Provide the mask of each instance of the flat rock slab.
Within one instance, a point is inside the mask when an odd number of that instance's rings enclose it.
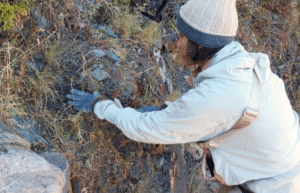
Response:
[[[10,120],[11,125],[16,129],[17,129],[21,136],[29,142],[37,143],[41,141],[47,144],[49,143],[42,137],[41,138],[42,134],[41,128],[38,125],[34,119],[30,118],[31,119],[22,118],[22,117],[18,115],[14,115]]]
[[[64,154],[56,152],[47,152],[39,155],[41,156],[51,164],[55,165],[55,166],[59,167],[64,174],[65,175],[65,179],[67,179],[63,190],[64,193],[72,192],[71,187],[70,180],[69,180],[71,172],[69,162]]]
[[[92,52],[96,57],[101,58],[105,56],[106,54],[106,52],[105,51],[101,49],[96,49],[98,50],[93,50],[93,52]]]
[[[99,67],[96,68],[96,69],[92,71],[92,75],[99,81],[104,80],[104,79],[109,77],[109,74],[105,71],[103,70]]]
[[[106,32],[107,34],[115,38],[119,38],[118,37],[112,30],[109,26],[105,26],[95,25],[91,25],[91,29],[95,29]]]

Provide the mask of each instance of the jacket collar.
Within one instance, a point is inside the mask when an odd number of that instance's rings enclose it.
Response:
[[[253,70],[252,70],[255,65],[258,65],[257,68],[260,74],[261,79],[262,83],[266,82],[270,77],[271,71],[270,66],[270,62],[267,54],[261,53],[252,53],[247,52],[241,44],[236,41],[234,41],[229,44],[220,50],[214,57],[211,63],[207,69],[199,73],[195,79],[195,86],[201,82],[205,79],[216,78],[249,83],[252,83],[253,77]]]
[[[232,42],[224,47],[218,52],[215,55],[212,60],[210,65],[208,66],[210,67],[220,62],[221,61],[231,57],[232,56],[236,54],[238,54],[238,52],[246,52],[244,48],[240,43],[236,41],[232,41]]]

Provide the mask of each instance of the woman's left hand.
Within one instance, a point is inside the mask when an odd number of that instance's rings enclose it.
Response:
[[[70,105],[74,105],[74,108],[79,111],[88,112],[90,112],[91,106],[94,100],[100,95],[98,91],[94,91],[94,93],[92,94],[86,93],[86,92],[75,89],[72,89],[71,92],[71,94],[67,94],[66,96],[68,99],[72,99],[73,100],[69,100],[68,103]]]

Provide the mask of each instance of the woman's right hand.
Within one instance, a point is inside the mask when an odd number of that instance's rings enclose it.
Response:
[[[199,72],[201,72],[201,67],[197,67],[191,74],[188,79],[188,81],[192,88],[194,88],[193,81],[192,77],[193,78],[196,78]]]
[[[191,74],[188,79],[188,81],[192,88],[194,88],[192,76],[192,74]]]

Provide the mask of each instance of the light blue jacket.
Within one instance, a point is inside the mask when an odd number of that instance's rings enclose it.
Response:
[[[248,53],[239,42],[233,41],[218,52],[207,69],[197,75],[194,81],[195,88],[188,91],[180,98],[171,103],[167,101],[168,107],[160,111],[141,113],[129,107],[119,109],[113,101],[108,100],[97,103],[95,107],[95,113],[101,119],[105,119],[120,128],[126,136],[135,141],[159,144],[175,144],[209,140],[226,132],[239,120],[248,104],[253,80],[253,67],[255,59],[259,59],[259,74],[261,79],[263,91],[263,99],[260,109],[260,114],[253,124],[246,128],[235,136],[227,138],[220,142],[219,147],[211,150],[216,172],[222,176],[227,184],[235,185],[263,178],[268,179],[288,172],[300,162],[300,137],[299,116],[292,108],[286,93],[284,83],[278,76],[271,71],[268,55],[261,53]],[[292,186],[300,187],[298,182]]]

